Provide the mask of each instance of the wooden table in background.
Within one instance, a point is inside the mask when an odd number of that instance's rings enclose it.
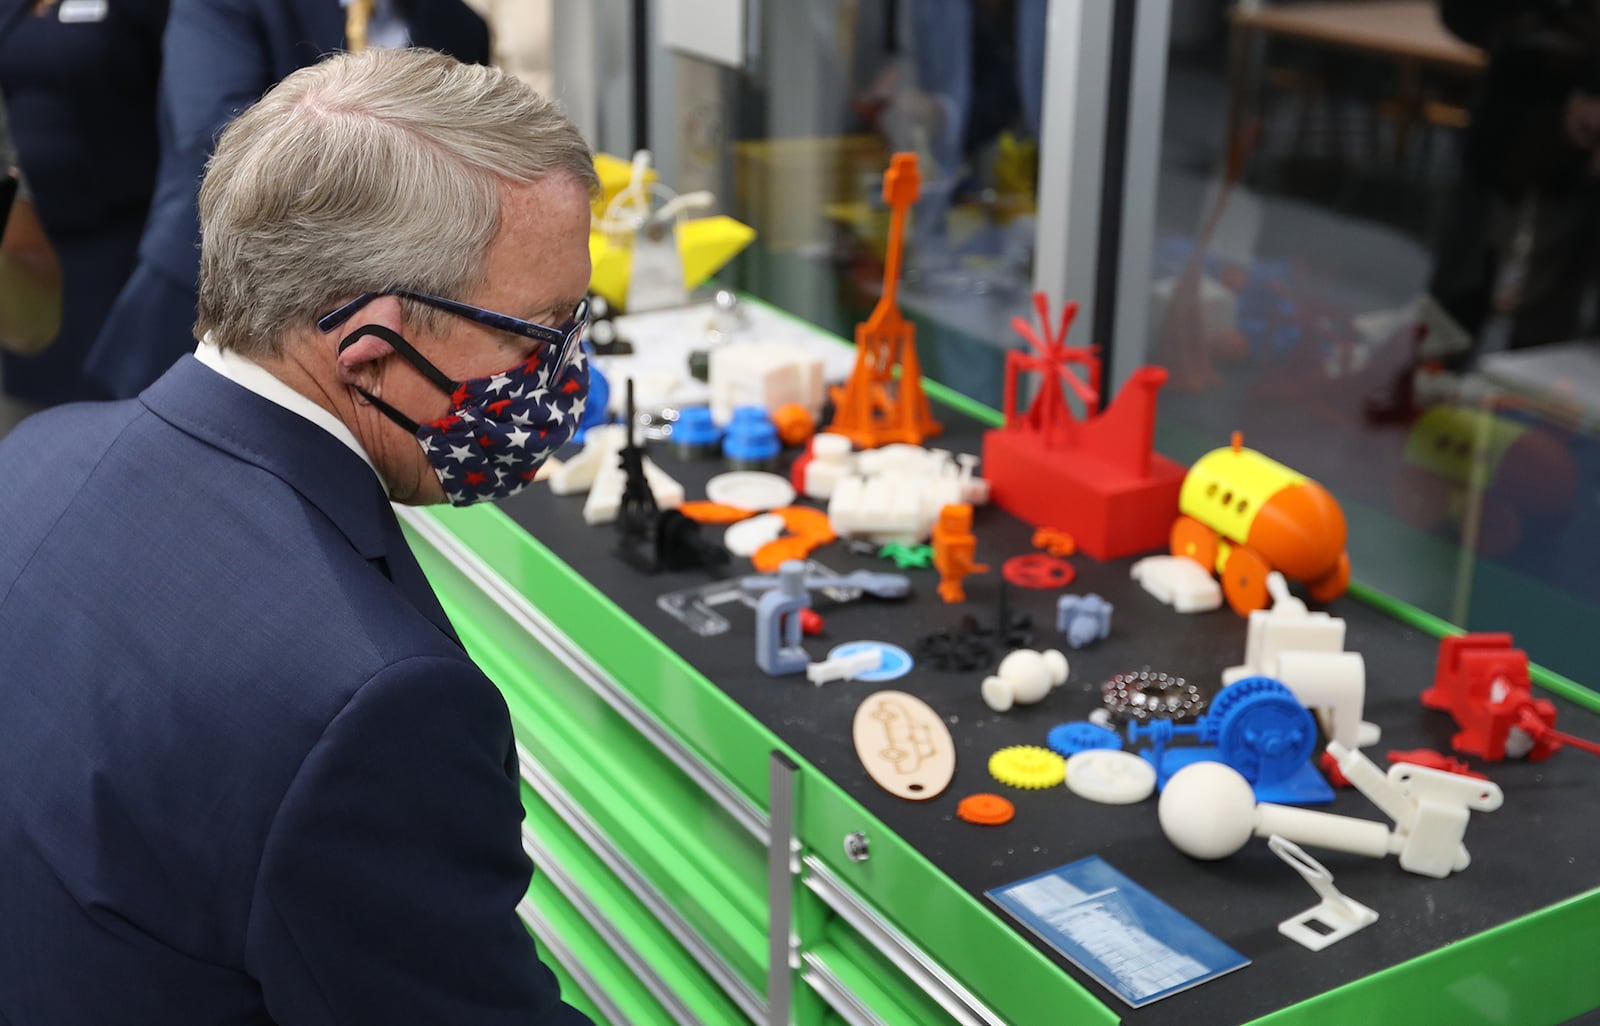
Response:
[[[1426,68],[1466,75],[1479,74],[1487,63],[1482,50],[1458,40],[1442,24],[1433,0],[1332,0],[1303,4],[1244,6],[1231,7],[1229,140],[1236,138],[1242,112],[1251,108],[1257,82],[1253,55],[1256,41],[1276,37],[1392,61],[1401,71],[1401,88],[1396,98],[1403,115],[1397,131],[1396,152],[1404,152],[1407,131],[1419,116],[1423,101],[1420,78]]]

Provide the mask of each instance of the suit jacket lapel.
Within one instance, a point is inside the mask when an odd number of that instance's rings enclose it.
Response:
[[[389,507],[385,534],[386,552],[379,564],[379,569],[405,593],[413,605],[426,616],[448,637],[459,646],[460,641],[402,532],[393,511]]]

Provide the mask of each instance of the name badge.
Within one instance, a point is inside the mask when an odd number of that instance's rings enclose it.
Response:
[[[108,11],[108,0],[61,0],[58,9],[58,18],[61,23],[93,23],[105,21]]]

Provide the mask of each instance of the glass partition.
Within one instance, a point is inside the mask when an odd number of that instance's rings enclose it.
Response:
[[[1579,5],[1511,16],[1509,5],[1401,0],[1231,3],[1184,0],[1172,4],[1170,48],[1163,65],[1134,68],[1165,83],[1154,250],[1146,353],[1171,373],[1161,404],[1160,447],[1179,460],[1192,460],[1242,430],[1244,443],[1324,484],[1344,506],[1355,579],[1470,629],[1511,632],[1535,660],[1593,686],[1594,626],[1600,616],[1600,352],[1595,340],[1600,247],[1600,24]]]
[[[664,48],[656,51],[650,139],[664,178],[677,189],[711,188],[722,210],[757,229],[757,239],[718,279],[849,338],[881,297],[889,213],[882,196],[882,177],[895,151],[919,156],[920,197],[911,214],[898,301],[915,326],[924,373],[987,403],[1000,403],[1004,347],[1016,344],[1009,318],[1029,311],[1035,242],[1036,186],[1045,53],[1045,0],[917,0],[788,0],[754,5],[745,66],[729,68]]]

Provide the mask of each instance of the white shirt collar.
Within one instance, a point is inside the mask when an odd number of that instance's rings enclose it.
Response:
[[[259,364],[236,352],[218,348],[209,334],[198,343],[195,353],[197,360],[225,378],[322,428],[360,457],[373,471],[388,494],[387,486],[372,460],[351,430],[329,411],[295,390]]]

